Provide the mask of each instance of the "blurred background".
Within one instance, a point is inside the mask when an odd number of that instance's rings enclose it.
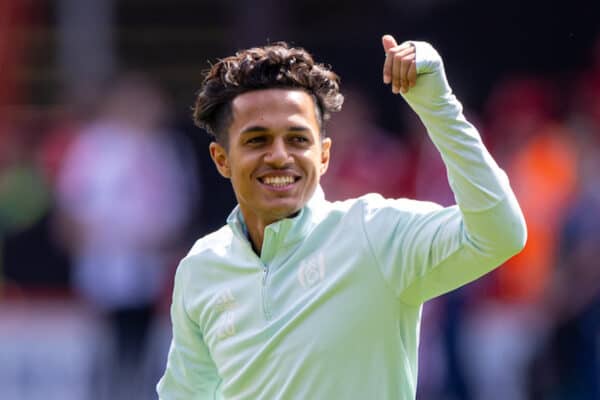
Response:
[[[444,58],[451,85],[500,165],[507,170],[528,221],[529,241],[525,250],[497,271],[474,283],[426,304],[421,334],[419,400],[522,399],[600,399],[600,25],[597,21],[600,5],[594,1],[569,1],[381,0],[377,1],[277,0],[0,0],[0,398],[4,400],[155,399],[154,385],[163,372],[170,336],[168,312],[173,274],[178,261],[197,238],[221,226],[235,203],[229,183],[218,176],[208,156],[209,137],[191,123],[191,104],[209,63],[244,47],[282,39],[306,48],[341,75],[346,104],[326,128],[334,141],[332,165],[322,184],[330,200],[376,191],[390,197],[412,197],[453,204],[442,162],[420,124],[402,100],[381,83],[383,55],[379,37],[390,32],[400,40],[413,38],[431,41]]]

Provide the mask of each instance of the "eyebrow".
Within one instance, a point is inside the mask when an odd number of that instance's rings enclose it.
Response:
[[[256,132],[265,132],[269,131],[269,129],[263,126],[258,125],[254,125],[244,129],[241,133],[242,134]],[[287,129],[288,131],[299,132],[304,132],[309,131],[311,130],[307,127],[301,126],[292,126]]]

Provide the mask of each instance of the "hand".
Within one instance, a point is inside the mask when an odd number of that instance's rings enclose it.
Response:
[[[394,94],[403,93],[407,93],[410,88],[415,86],[417,76],[416,53],[414,44],[410,42],[405,42],[400,45],[398,45],[394,37],[390,35],[383,35],[382,42],[386,55],[386,59],[383,68],[383,83],[392,85],[392,91]]]

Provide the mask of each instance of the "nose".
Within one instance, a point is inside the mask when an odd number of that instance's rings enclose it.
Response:
[[[285,142],[282,138],[278,138],[272,142],[265,156],[265,162],[275,167],[283,167],[289,164],[290,160],[290,154],[286,146]]]

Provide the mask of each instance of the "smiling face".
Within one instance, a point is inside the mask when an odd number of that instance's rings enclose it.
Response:
[[[220,173],[225,177],[230,179],[243,216],[248,226],[264,226],[292,215],[301,209],[311,197],[328,165],[331,142],[329,138],[321,139],[320,130],[313,98],[304,90],[284,89],[267,89],[247,92],[237,96],[231,103],[232,121],[228,130],[228,144],[226,148],[214,141],[210,147],[211,155]]]

